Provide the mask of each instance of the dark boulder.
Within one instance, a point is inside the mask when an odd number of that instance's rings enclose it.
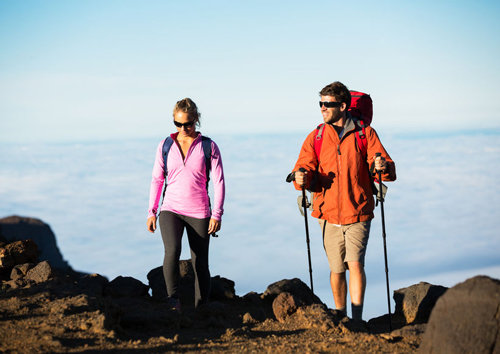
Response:
[[[477,276],[455,286],[449,289],[437,302],[432,312],[418,353],[454,353],[458,354],[463,353],[488,354],[500,353],[500,319],[499,315],[500,303],[500,281],[484,276]]]
[[[138,280],[132,277],[125,277],[119,276],[107,284],[104,290],[104,295],[113,297],[117,298],[124,297],[139,297],[148,296],[149,287]]]
[[[48,260],[52,266],[52,267],[63,270],[69,270],[71,269],[67,262],[63,259],[56,242],[56,238],[49,225],[46,224],[38,219],[26,217],[14,216],[4,218],[0,219],[0,239],[4,240],[8,243],[16,241],[30,239],[34,241],[38,246],[39,255],[38,260],[43,261]]]
[[[99,274],[95,273],[93,274],[89,274],[84,276],[78,280],[77,286],[80,292],[91,295],[96,296],[103,296],[105,287],[109,284],[109,280],[105,277]]]
[[[195,276],[191,261],[192,260],[180,260],[179,263],[180,274],[179,283],[179,297],[182,303],[194,303],[194,288]],[[211,277],[211,287],[210,300],[221,300],[232,299],[236,297],[235,292],[235,285],[234,281],[218,276]],[[152,290],[152,296],[154,299],[161,300],[167,296],[166,286],[163,273],[163,269],[161,266],[151,270],[147,275],[149,285]]]
[[[266,290],[263,295],[265,299],[270,299],[272,302],[280,293],[287,292],[294,295],[300,299],[304,304],[309,305],[313,303],[317,303],[322,304],[321,300],[315,295],[313,300],[310,288],[303,282],[297,278],[293,279],[285,279],[274,283],[268,286]]]
[[[425,282],[419,282],[421,283],[394,291],[393,297],[396,304],[394,316],[403,316],[407,324],[412,324],[427,323],[432,310],[435,305],[437,300],[446,292],[448,288],[441,286],[432,285]]]
[[[226,278],[221,277],[218,275],[211,278],[211,288],[210,299],[217,300],[222,300],[231,299],[235,298],[235,282]]]

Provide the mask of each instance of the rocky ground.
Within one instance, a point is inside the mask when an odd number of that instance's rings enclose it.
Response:
[[[149,275],[153,296],[149,295],[149,287],[132,278],[119,277],[110,282],[98,274],[82,276],[52,269],[48,262],[18,264],[13,267],[8,278],[4,271],[0,297],[0,351],[7,353],[87,353],[96,352],[167,353],[172,352],[195,353],[273,353],[277,351],[290,353],[416,353],[426,324],[406,326],[404,318],[394,318],[394,331],[389,334],[386,317],[367,322],[351,320],[319,303],[307,302],[309,288],[298,279],[286,280],[270,285],[264,294],[250,293],[242,297],[234,295],[234,282],[214,276],[212,296],[215,300],[198,308],[191,306],[193,293],[188,289],[192,286],[189,262],[182,261],[183,274],[181,287],[182,305],[181,313],[169,307],[160,294],[159,269],[153,270]],[[13,250],[29,250],[28,243],[19,243],[0,255],[0,265]]]
[[[42,283],[29,285],[16,289],[4,289],[0,295],[0,351],[8,353],[52,353],[109,352],[166,353],[170,352],[201,353],[272,353],[276,351],[290,353],[415,353],[426,325],[407,326],[389,333],[384,323],[355,322],[341,316],[319,304],[299,307],[297,311],[280,322],[273,315],[272,304],[258,295],[213,302],[198,309],[184,305],[181,314],[150,297],[116,297],[99,295],[99,282],[103,279],[95,275],[93,280],[85,279],[79,282],[65,278],[53,278]]]
[[[392,316],[392,332],[389,328],[387,316],[365,322],[352,320],[322,304],[320,299],[311,297],[310,288],[299,279],[281,280],[268,286],[264,294],[252,293],[241,296],[235,295],[234,282],[219,276],[212,277],[211,303],[194,308],[194,275],[190,261],[181,261],[180,293],[182,308],[180,313],[165,300],[166,290],[160,266],[148,273],[148,285],[130,277],[117,277],[111,281],[97,274],[87,275],[75,272],[57,255],[61,267],[53,267],[49,261],[39,261],[40,252],[36,243],[21,235],[19,240],[2,238],[0,234],[0,352],[5,353],[277,353],[472,353],[485,354],[500,353],[500,280],[482,276],[474,277],[449,289],[423,282],[394,292],[395,312]],[[27,234],[33,226],[42,227],[31,220],[23,221]],[[0,230],[6,236],[12,218]]]

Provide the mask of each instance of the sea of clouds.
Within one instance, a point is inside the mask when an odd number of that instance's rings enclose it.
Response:
[[[36,217],[49,224],[56,235],[59,247],[64,257],[75,270],[103,274],[111,280],[119,275],[132,276],[147,284],[146,273],[162,264],[163,245],[159,231],[152,235],[146,229],[149,188],[155,151],[160,138],[99,142],[0,144],[0,217],[15,215]],[[423,281],[446,286],[452,286],[474,275],[483,274],[500,279],[500,235],[499,230],[500,202],[496,191],[500,165],[500,133],[444,134],[431,136],[385,135],[379,132],[382,142],[396,163],[398,180],[388,184],[389,190],[384,206],[391,291]],[[263,292],[269,284],[282,279],[300,278],[309,285],[309,276],[304,219],[300,214],[297,204],[298,191],[284,180],[293,167],[306,134],[249,134],[211,136],[221,149],[226,177],[226,194],[225,211],[219,238],[211,238],[210,259],[211,274],[235,280],[237,295],[243,295],[250,291]],[[387,313],[384,258],[380,212],[377,207],[372,225],[366,261],[368,284],[365,303],[365,320]],[[330,307],[334,307],[329,282],[329,272],[317,221],[309,216],[309,227],[315,293]],[[189,247],[185,238],[181,259],[189,259]]]

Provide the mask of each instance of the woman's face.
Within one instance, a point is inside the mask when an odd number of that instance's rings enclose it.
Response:
[[[174,124],[175,124],[180,137],[196,137],[196,130],[195,126],[196,120],[192,120],[189,118],[187,113],[181,111],[177,111],[174,115]]]

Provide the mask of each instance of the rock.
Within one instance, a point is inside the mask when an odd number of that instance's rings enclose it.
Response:
[[[38,259],[38,248],[36,244],[33,240],[26,240],[22,241],[18,241],[12,242],[6,245],[0,249],[0,269],[4,272],[8,271],[9,272],[17,265],[25,263],[36,263]]]
[[[179,263],[180,274],[179,283],[179,297],[182,303],[194,303],[194,288],[195,277],[192,265],[191,260],[180,260]],[[222,300],[235,298],[235,283],[231,280],[221,277],[218,275],[211,278],[211,287],[210,300]],[[161,266],[151,270],[147,276],[150,288],[152,289],[152,298],[159,300],[164,299],[167,295],[166,286],[162,267]]]
[[[71,270],[71,268],[63,258],[56,243],[56,238],[49,225],[46,224],[38,219],[26,217],[15,216],[11,216],[1,219],[0,220],[0,233],[6,242],[11,242],[30,239],[34,241],[38,246],[39,255],[38,259],[42,261],[49,260],[52,267],[63,270]]]
[[[99,274],[95,273],[93,274],[86,275],[79,280],[77,286],[80,291],[87,294],[99,296],[103,295],[105,287],[109,284],[109,280],[105,277]]]
[[[221,277],[218,275],[211,278],[211,288],[210,299],[217,300],[233,299],[236,295],[235,294],[235,285],[234,281]]]
[[[167,297],[166,285],[165,283],[162,265],[149,271],[147,275],[148,283],[152,291],[152,297],[155,299],[160,300]]]
[[[441,286],[432,285],[425,282],[419,282],[421,283],[394,291],[393,297],[396,303],[395,316],[403,316],[408,324],[427,323],[432,310],[438,299],[446,292],[448,288]]]
[[[261,295],[257,293],[252,291],[244,295],[243,298],[245,300],[258,305],[262,304],[263,301]]]
[[[26,275],[25,280],[32,281],[39,283],[45,282],[51,278],[53,274],[52,268],[48,261],[44,261],[39,263],[34,267],[28,271]]]
[[[132,277],[126,277],[118,276],[105,287],[104,291],[104,295],[118,298],[121,297],[137,297],[148,296],[149,287],[138,280]]]
[[[297,311],[297,310],[303,303],[300,298],[290,293],[286,292],[281,292],[275,299],[272,304],[273,312],[275,316],[278,321],[284,323],[288,317]]]
[[[298,278],[290,279],[286,279],[276,282],[268,286],[267,290],[263,293],[264,298],[268,298],[272,300],[282,293],[287,292],[294,295],[300,299],[301,299],[304,304],[308,305],[313,303],[322,303],[320,299],[314,294],[314,301],[312,301],[310,288]]]
[[[248,312],[243,315],[242,322],[244,324],[255,324],[259,322],[259,321],[252,316],[249,312]]]
[[[191,260],[179,260],[179,267],[180,274],[179,283],[179,297],[183,303],[194,303],[194,281],[195,277],[192,265]],[[153,298],[160,300],[167,297],[167,293],[162,266],[150,270],[147,276],[149,285],[152,290],[152,294]]]
[[[27,274],[28,271],[34,267],[34,263],[26,263],[22,264],[17,265],[12,269],[10,278],[13,280],[16,280],[24,278]]]
[[[484,276],[477,276],[455,286],[449,289],[437,302],[432,312],[418,353],[470,353],[481,354],[500,353],[500,320],[499,316],[500,300],[500,280],[494,279]]]

